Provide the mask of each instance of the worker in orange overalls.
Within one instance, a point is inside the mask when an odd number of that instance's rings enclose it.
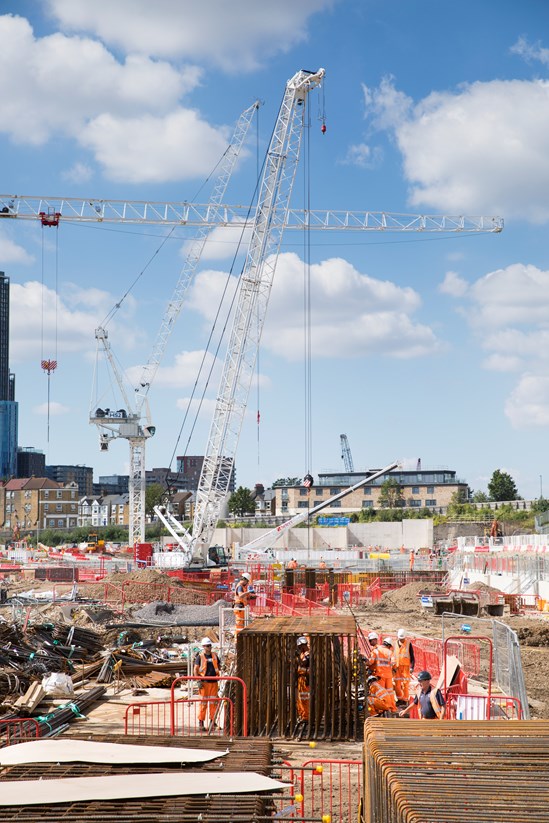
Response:
[[[297,561],[293,558],[286,564],[288,565],[285,567],[289,570],[293,570],[297,569],[298,565]]]
[[[368,665],[373,674],[377,676],[381,684],[389,691],[393,691],[393,671],[394,661],[392,648],[393,644],[391,638],[385,638],[381,644],[373,647],[371,656],[368,662]]]
[[[245,622],[246,608],[250,600],[255,598],[255,593],[250,585],[251,581],[251,575],[245,571],[236,585],[234,599],[233,608],[235,616],[235,637],[245,628]]]
[[[394,687],[398,701],[408,702],[409,692],[410,676],[414,669],[415,663],[414,651],[411,641],[406,637],[406,633],[404,629],[399,629],[397,635],[397,643],[394,652],[395,671],[394,672]]]
[[[212,651],[212,642],[210,638],[204,637],[201,642],[202,652],[197,655],[194,661],[194,677],[219,677],[221,664],[218,655]],[[218,697],[218,681],[202,680],[199,684],[199,691],[201,698],[198,717],[198,726],[200,731],[205,731],[205,727],[204,723],[207,711],[209,707],[210,727],[215,728],[214,720],[217,707],[217,701],[212,699]]]
[[[414,568],[415,560],[415,553],[413,549],[411,549],[409,555],[409,568],[410,572],[412,572]]]
[[[367,679],[367,683],[369,691],[367,700],[368,704],[368,712],[372,715],[378,715],[388,711],[393,712],[397,711],[394,692],[383,687],[378,681],[378,677],[374,675],[370,675]]]
[[[308,642],[306,637],[302,636],[297,639],[297,711],[299,721],[309,721],[310,678],[310,655]]]

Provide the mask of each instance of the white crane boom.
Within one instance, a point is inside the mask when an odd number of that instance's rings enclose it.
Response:
[[[222,227],[242,228],[253,224],[254,218],[249,216],[249,206],[220,204],[213,208],[210,203],[168,202],[64,198],[0,194],[0,218],[42,221],[43,225],[56,226],[63,222],[116,223]],[[284,230],[316,229],[326,231],[353,230],[360,231],[487,232],[502,232],[504,224],[503,218],[491,216],[442,215],[397,213],[381,211],[343,210],[310,210],[288,209],[283,218],[282,226]]]
[[[340,441],[342,452],[342,458],[344,462],[345,471],[352,473],[354,472],[354,468],[352,456],[347,436],[346,434],[340,434]]]
[[[281,242],[284,224],[297,169],[307,98],[310,91],[321,83],[325,71],[321,69],[316,72],[299,71],[288,81],[267,154],[247,257],[240,277],[238,298],[207,447],[197,492],[193,524],[193,560],[205,561],[210,542],[230,483],[237,448]]]
[[[181,311],[186,293],[192,281],[209,235],[219,217],[218,211],[233,170],[253,117],[260,104],[257,100],[241,114],[229,145],[220,163],[220,170],[207,208],[212,221],[201,226],[192,242],[172,296],[164,313],[158,334],[149,359],[143,369],[133,402],[127,395],[123,378],[116,366],[105,328],[96,329],[96,338],[102,345],[125,404],[125,408],[106,415],[102,409],[90,410],[90,422],[98,426],[103,432],[100,436],[100,448],[107,449],[110,440],[118,437],[129,440],[130,450],[129,498],[129,546],[145,541],[146,440],[155,433],[155,427],[151,424],[147,396],[163,356],[174,325]],[[142,422],[144,404],[146,408],[146,424]]]

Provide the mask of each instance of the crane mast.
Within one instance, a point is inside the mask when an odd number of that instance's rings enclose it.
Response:
[[[299,71],[288,81],[267,155],[248,252],[240,278],[238,299],[219,390],[197,492],[193,525],[193,560],[204,561],[219,515],[221,506],[227,495],[256,359],[270,294],[299,157],[307,98],[310,91],[321,83],[325,73],[322,68],[315,72]]]
[[[145,541],[146,440],[155,434],[155,428],[151,423],[147,396],[164,354],[175,323],[181,311],[186,293],[192,281],[209,235],[220,218],[219,210],[230,178],[253,117],[260,104],[257,100],[241,114],[229,145],[220,163],[220,169],[208,207],[208,211],[211,221],[200,226],[192,242],[172,296],[164,313],[156,340],[147,363],[143,368],[133,403],[125,391],[123,378],[116,366],[105,329],[97,328],[95,337],[102,346],[125,404],[125,409],[114,412],[115,416],[96,413],[102,409],[90,411],[90,423],[97,425],[100,430],[100,449],[107,450],[110,439],[123,438],[128,440],[130,449],[129,493],[129,546]],[[146,408],[146,424],[142,421],[144,404]],[[119,417],[123,411],[127,415],[123,418]]]
[[[342,458],[344,462],[345,471],[350,473],[354,473],[354,468],[352,456],[347,436],[346,434],[341,434],[340,439],[342,454]]]

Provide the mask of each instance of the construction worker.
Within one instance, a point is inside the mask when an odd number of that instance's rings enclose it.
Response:
[[[382,714],[388,711],[393,712],[397,711],[394,692],[386,689],[378,682],[378,677],[374,675],[370,675],[367,679],[368,690],[369,690],[367,701],[369,714],[374,715]]]
[[[308,642],[306,637],[302,636],[297,639],[297,711],[299,721],[308,721],[309,717],[309,706],[310,688],[309,684],[310,664],[310,655]]]
[[[408,703],[410,676],[414,669],[415,663],[414,651],[411,641],[406,636],[405,630],[401,628],[397,634],[397,643],[394,652],[395,669],[393,678],[396,695],[398,701]]]
[[[244,572],[237,584],[235,590],[233,608],[235,616],[235,637],[245,628],[245,611],[250,600],[255,599],[255,593],[251,584],[251,574]]]
[[[292,558],[287,564],[287,569],[289,570],[293,570],[297,569],[298,565],[298,564],[295,558]]]
[[[443,720],[445,712],[445,701],[439,689],[433,688],[431,682],[431,674],[427,671],[421,671],[418,675],[418,688],[414,700],[398,715],[401,717],[408,713],[413,705],[417,706],[420,719],[436,719]]]
[[[323,558],[321,558],[319,565],[319,569],[324,570],[327,568],[326,562],[325,562]]]
[[[206,717],[207,709],[209,709],[210,728],[217,728],[214,720],[217,707],[217,701],[213,699],[218,697],[218,681],[202,680],[199,684],[199,691],[201,698],[198,717],[198,726],[200,731],[205,731],[205,727],[204,722]],[[204,637],[201,642],[202,650],[195,658],[194,663],[194,677],[218,677],[220,674],[220,659],[212,650],[212,642],[210,638]]]
[[[386,637],[380,645],[375,644],[368,664],[373,674],[377,676],[382,686],[391,692],[393,689],[393,669],[394,665],[393,648],[393,644],[391,638]]]
[[[413,549],[411,549],[409,555],[409,568],[410,572],[412,572],[414,568],[415,560],[415,553]]]

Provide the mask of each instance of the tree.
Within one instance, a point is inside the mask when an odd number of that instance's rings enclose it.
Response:
[[[516,500],[518,497],[517,488],[513,479],[508,473],[498,469],[494,471],[488,485],[488,493],[491,500],[496,502]]]
[[[403,495],[401,486],[395,478],[389,478],[383,482],[380,489],[380,494],[378,502],[382,508],[393,508],[405,506],[405,501]]]
[[[489,501],[488,495],[484,492],[479,490],[480,491],[475,491],[472,495],[472,502],[477,503],[485,503]]]
[[[165,487],[158,483],[154,483],[147,486],[145,492],[145,513],[150,516],[154,516],[154,507],[161,504],[166,493]]]
[[[280,478],[276,480],[272,483],[272,488],[294,486],[299,485],[302,479],[298,477],[288,477],[286,478]]]
[[[247,488],[240,486],[231,496],[228,503],[229,512],[241,517],[247,514],[253,514],[255,511],[255,501],[251,491]]]

